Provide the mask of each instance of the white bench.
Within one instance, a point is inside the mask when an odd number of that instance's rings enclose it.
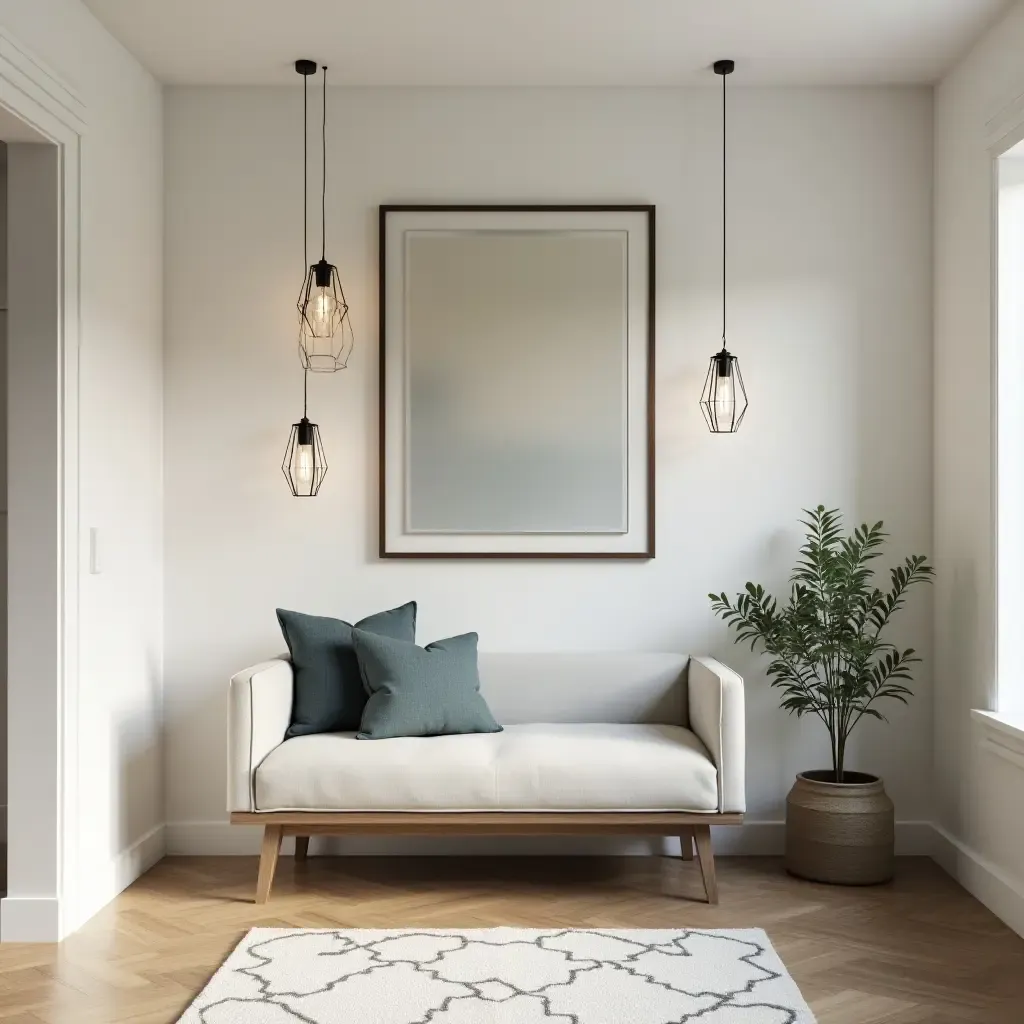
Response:
[[[290,662],[280,658],[251,667],[231,678],[229,704],[229,809],[232,823],[264,826],[256,902],[268,900],[283,836],[296,836],[296,857],[306,857],[311,834],[627,834],[680,836],[684,859],[692,859],[695,843],[709,903],[718,902],[709,826],[741,823],[745,807],[743,682],[737,674],[713,659],[654,653],[500,654],[480,653],[481,691],[504,732],[440,737],[357,741],[351,732],[285,738],[292,709],[293,676]]]

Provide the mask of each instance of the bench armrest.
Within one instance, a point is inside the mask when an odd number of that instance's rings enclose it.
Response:
[[[719,813],[742,813],[745,809],[745,717],[743,680],[738,674],[715,659],[692,657],[689,664],[688,677],[688,704],[690,727],[706,746],[718,770]]]
[[[279,658],[253,666],[233,676],[229,686],[228,727],[228,811],[255,812],[254,776],[259,764],[273,749],[282,743],[291,720],[293,693],[293,668],[288,660]]]

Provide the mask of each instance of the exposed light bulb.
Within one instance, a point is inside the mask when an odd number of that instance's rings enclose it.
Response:
[[[295,449],[293,460],[293,475],[296,485],[305,490],[309,490],[313,482],[315,465],[313,448],[313,444],[298,444]]]
[[[735,395],[733,374],[725,376],[719,376],[717,380],[713,402],[715,421],[720,426],[727,426],[731,425],[735,410]]]
[[[311,302],[312,308],[312,324],[315,336],[323,336],[328,333],[337,307],[337,300],[328,288],[317,288]]]

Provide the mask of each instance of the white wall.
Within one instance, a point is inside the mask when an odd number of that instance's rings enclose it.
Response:
[[[166,104],[166,768],[169,847],[191,852],[235,848],[224,823],[225,689],[229,674],[283,647],[273,612],[276,605],[350,617],[417,598],[421,641],[475,628],[485,649],[662,649],[716,653],[748,675],[749,818],[778,823],[794,773],[826,762],[825,736],[782,715],[764,680],[764,664],[735,647],[708,610],[707,591],[739,588],[748,578],[783,585],[797,547],[799,509],[819,503],[842,506],[854,520],[883,518],[893,535],[893,555],[931,551],[931,97],[929,89],[735,90],[732,107],[730,348],[740,356],[752,403],[743,430],[736,436],[708,436],[697,403],[709,356],[719,343],[719,94],[714,90],[333,91],[330,112],[329,248],[349,295],[358,345],[346,373],[310,379],[310,413],[321,423],[330,469],[316,501],[292,500],[278,469],[288,430],[302,406],[293,305],[301,282],[301,89],[169,89]],[[657,331],[658,557],[648,564],[382,563],[376,559],[376,205],[383,202],[422,201],[655,202],[658,210]],[[932,660],[919,671],[919,697],[909,709],[893,708],[891,727],[865,726],[855,741],[851,765],[884,774],[903,823],[929,819]],[[903,617],[897,638],[931,651],[930,594],[921,591]],[[777,845],[778,828],[759,831]],[[911,842],[926,829],[903,829]]]
[[[161,741],[162,587],[162,100],[159,86],[77,0],[0,0],[0,25],[66,80],[84,100],[88,129],[81,146],[82,180],[80,411],[80,507],[82,568],[79,721],[80,790],[78,863],[70,866],[82,881],[83,917],[97,909],[160,851],[163,798]],[[100,526],[103,543],[103,574],[87,575],[88,527]],[[11,895],[44,896],[40,891],[19,891],[19,877],[11,874]]]
[[[987,746],[982,728],[971,721],[970,709],[996,707],[996,666],[993,358],[992,341],[993,251],[993,144],[1011,125],[1024,123],[1024,4],[1018,3],[942,82],[936,90],[935,155],[935,533],[937,576],[935,600],[936,674],[935,739],[936,819],[943,833],[942,860],[963,882],[1017,929],[1024,932],[1024,785],[1020,767]],[[1021,680],[999,678],[1000,687],[1024,685]],[[1006,623],[1019,634],[1020,623]]]

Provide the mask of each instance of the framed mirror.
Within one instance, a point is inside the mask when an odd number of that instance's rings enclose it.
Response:
[[[654,554],[653,429],[655,207],[651,206],[402,206],[380,207],[380,553],[382,557],[563,558],[652,558]]]

